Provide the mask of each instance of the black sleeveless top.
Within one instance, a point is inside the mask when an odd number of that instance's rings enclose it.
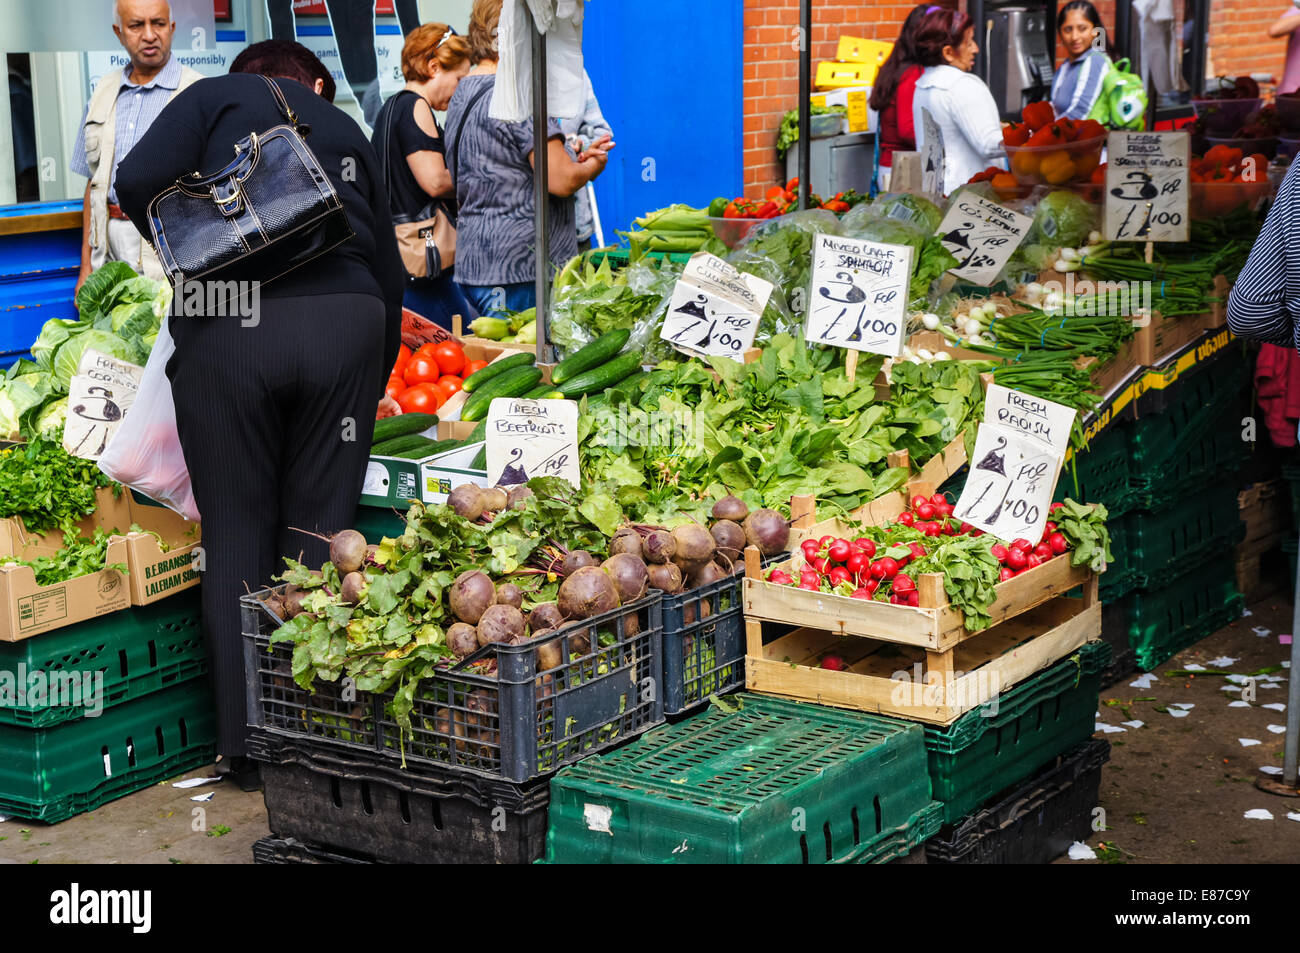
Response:
[[[434,119],[439,134],[437,138],[428,135],[417,124],[414,114],[419,95],[409,90],[402,90],[390,97],[376,120],[372,143],[381,160],[387,159],[390,190],[390,203],[393,214],[416,215],[433,200],[419,184],[407,161],[407,156],[418,151],[433,151],[444,155],[443,131]]]

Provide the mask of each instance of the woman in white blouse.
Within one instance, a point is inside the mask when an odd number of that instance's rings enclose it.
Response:
[[[997,106],[986,84],[971,72],[978,49],[973,36],[973,23],[966,13],[940,8],[927,16],[916,41],[921,64],[926,68],[916,84],[913,109],[918,151],[925,147],[925,126],[922,112],[927,109],[942,134],[945,159],[942,189],[947,195],[969,180],[972,175],[994,164],[1005,167],[1002,126]]]

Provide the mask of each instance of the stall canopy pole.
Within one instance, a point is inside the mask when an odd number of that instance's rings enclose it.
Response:
[[[1194,52],[1192,65],[1191,90],[1193,100],[1205,96],[1206,78],[1206,64],[1209,27],[1209,0],[1194,0],[1193,6],[1194,28],[1191,46]]]
[[[802,210],[809,208],[811,191],[810,172],[811,126],[811,54],[812,0],[800,0],[799,58],[799,106],[798,171],[799,183],[798,208]]]
[[[1298,566],[1293,617],[1290,667],[1288,671],[1288,695],[1284,759],[1283,783],[1292,790],[1300,786],[1298,758],[1300,751],[1300,566]]]
[[[532,25],[534,161],[535,239],[537,353],[538,363],[550,363],[552,358],[549,328],[548,294],[550,286],[550,272],[548,238],[549,216],[548,157],[548,127],[546,37],[538,31],[530,11],[529,18]]]

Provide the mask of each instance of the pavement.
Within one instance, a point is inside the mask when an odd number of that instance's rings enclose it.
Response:
[[[1291,651],[1278,637],[1291,631],[1291,604],[1279,598],[1252,603],[1249,614],[1171,659],[1145,679],[1135,673],[1102,690],[1097,719],[1099,734],[1112,744],[1112,760],[1102,770],[1097,829],[1086,841],[1095,856],[1085,860],[1058,859],[1055,863],[1294,863],[1300,856],[1300,799],[1277,798],[1253,786],[1262,767],[1281,768],[1285,709],[1288,670],[1281,665]],[[174,781],[215,776],[209,768],[160,783],[53,826],[15,818],[0,822],[0,863],[218,864],[252,862],[251,844],[269,833],[262,794],[244,792],[222,781],[191,788],[177,788]],[[1269,679],[1256,679],[1253,696],[1240,681],[1230,693],[1226,675],[1197,674],[1197,668],[1243,675],[1268,670]]]

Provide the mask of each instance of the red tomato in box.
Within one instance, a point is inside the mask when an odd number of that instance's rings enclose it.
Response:
[[[436,345],[433,355],[439,366],[443,375],[460,375],[465,365],[465,356],[461,345],[454,341],[446,341]]]
[[[408,363],[404,373],[403,378],[408,387],[423,383],[435,383],[443,374],[437,361],[433,356],[417,351]]]
[[[442,392],[435,384],[426,382],[409,387],[395,398],[404,413],[434,413],[444,403],[446,398]]]

